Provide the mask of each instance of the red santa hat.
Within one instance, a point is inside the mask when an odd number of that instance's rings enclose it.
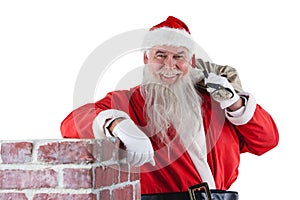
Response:
[[[185,23],[178,19],[172,16],[169,16],[166,20],[152,27],[149,31],[145,36],[143,43],[143,47],[148,48],[150,48],[154,46],[160,46],[164,45],[173,46],[182,46],[187,48],[190,52],[194,52],[194,42],[190,34],[190,33],[189,29]]]

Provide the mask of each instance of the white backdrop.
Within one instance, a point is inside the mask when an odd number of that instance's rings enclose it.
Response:
[[[73,108],[73,92],[77,76],[84,62],[93,50],[111,37],[126,31],[141,28],[148,28],[166,19],[169,14],[184,20],[189,27],[193,37],[208,54],[215,63],[231,65],[238,69],[242,82],[244,90],[254,94],[258,102],[272,115],[278,126],[280,134],[280,142],[277,148],[260,157],[247,154],[242,155],[239,177],[231,189],[240,191],[240,200],[265,199],[292,199],[292,193],[297,192],[299,176],[299,159],[297,145],[300,137],[297,129],[299,108],[297,93],[299,84],[298,67],[300,37],[299,22],[300,16],[298,3],[291,0],[280,1],[254,0],[246,2],[229,0],[225,1],[198,1],[197,5],[191,0],[172,2],[152,0],[148,2],[138,1],[64,1],[60,0],[44,1],[0,1],[0,87],[1,91],[0,108],[0,140],[46,139],[61,138],[59,127],[61,122]],[[100,85],[99,93],[95,94],[95,99],[115,87],[114,81],[108,84],[104,81]],[[105,80],[117,80],[117,76],[111,74]],[[142,62],[135,57],[129,59],[137,59],[136,63]],[[124,59],[125,65],[128,60]]]

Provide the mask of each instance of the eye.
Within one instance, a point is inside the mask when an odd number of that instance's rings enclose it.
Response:
[[[182,59],[184,59],[184,56],[182,55],[174,55],[173,58],[177,60]]]
[[[166,57],[166,55],[164,54],[158,53],[160,54],[156,54],[156,58],[161,59],[167,58]]]

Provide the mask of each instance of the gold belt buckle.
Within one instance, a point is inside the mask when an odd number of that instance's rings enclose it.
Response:
[[[204,189],[205,193],[207,197],[207,200],[212,200],[211,194],[209,188],[208,184],[206,182],[202,182],[204,183],[194,185],[189,187],[188,192],[189,192],[190,200],[197,200],[196,198],[195,191],[202,190]]]

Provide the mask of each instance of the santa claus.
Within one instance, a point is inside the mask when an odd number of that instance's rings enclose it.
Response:
[[[222,199],[238,199],[237,193],[226,191],[237,178],[240,158],[240,153],[247,152],[260,155],[275,147],[278,143],[278,132],[272,117],[257,103],[252,95],[242,91],[238,77],[234,68],[214,64],[194,59],[195,44],[185,23],[171,16],[163,22],[151,28],[145,37],[143,47],[145,47],[143,80],[141,84],[128,90],[110,92],[102,99],[94,103],[84,105],[73,111],[61,124],[61,131],[64,138],[93,138],[118,137],[123,144],[127,154],[127,162],[134,166],[140,166],[140,178],[142,199],[184,199],[189,198],[187,192],[191,186],[205,182],[211,190],[213,195]]]

